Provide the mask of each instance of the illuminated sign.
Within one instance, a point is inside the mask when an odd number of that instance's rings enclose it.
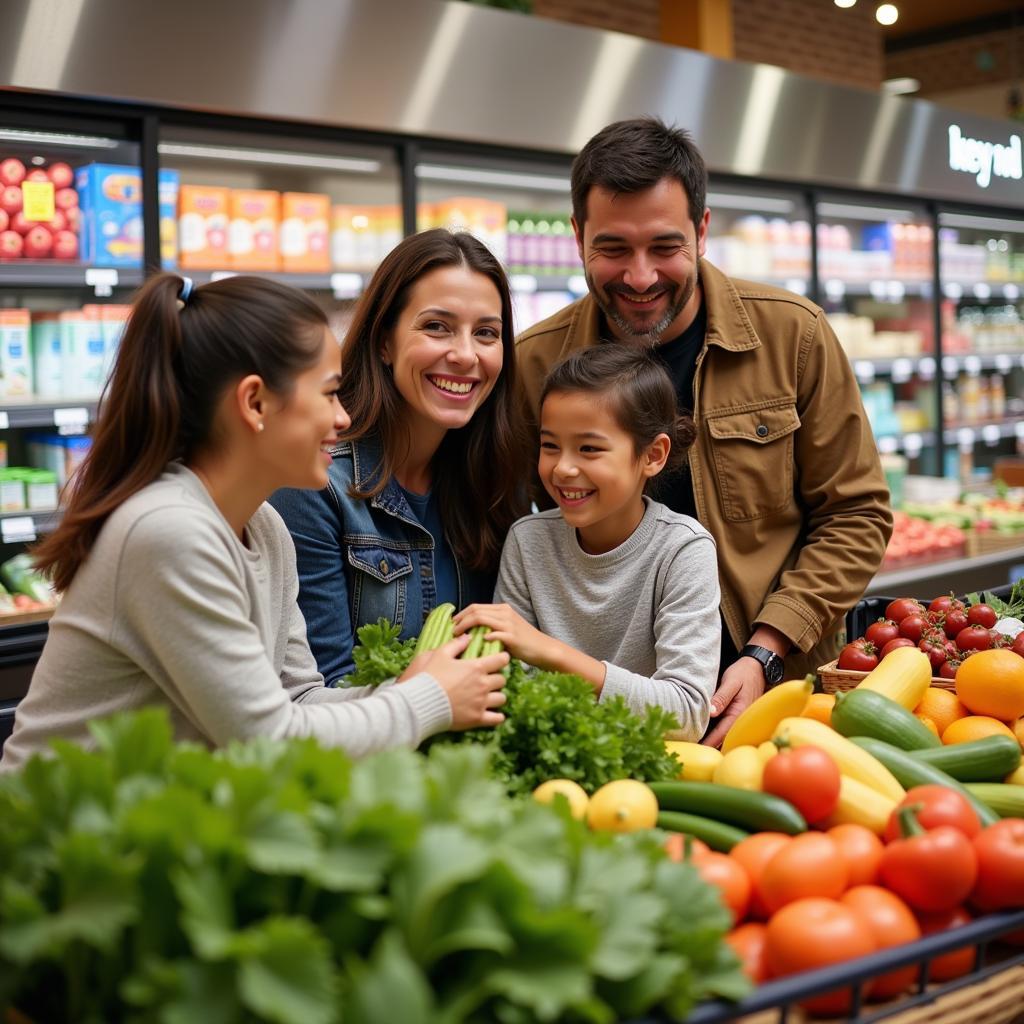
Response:
[[[950,125],[948,130],[949,144],[949,166],[951,170],[972,174],[980,188],[988,188],[993,175],[1004,178],[1020,180],[1024,175],[1021,138],[1017,134],[1011,135],[1008,144],[998,144],[965,137],[958,125]]]

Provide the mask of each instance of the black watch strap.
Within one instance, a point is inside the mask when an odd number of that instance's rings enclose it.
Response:
[[[774,685],[782,681],[784,673],[784,660],[774,652],[762,646],[748,644],[740,652],[740,656],[752,657],[762,665],[766,683],[770,685]]]

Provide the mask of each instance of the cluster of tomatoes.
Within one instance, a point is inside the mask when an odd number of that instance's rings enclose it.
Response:
[[[727,940],[739,955],[750,978],[758,982],[828,966],[917,940],[926,935],[964,925],[975,914],[1024,905],[1024,820],[1007,818],[983,829],[974,808],[960,793],[942,786],[913,787],[892,814],[882,838],[859,824],[843,824],[824,831],[790,836],[772,832],[756,833],[739,842],[728,854],[714,853],[695,841],[689,856],[705,880],[718,887],[735,920]],[[917,976],[916,965],[887,973],[869,982],[863,994],[870,999],[891,999],[912,988]],[[931,960],[930,973],[932,980],[949,980],[973,970],[974,948],[968,947]],[[809,999],[802,1004],[813,1013],[840,1014],[849,1008],[850,991],[844,990]]]
[[[927,607],[913,598],[900,598],[888,603],[884,617],[868,626],[863,636],[847,644],[840,654],[837,666],[841,670],[870,671],[895,648],[916,646],[927,655],[931,663],[933,676],[953,680],[962,661],[978,651],[1007,647],[1024,658],[1024,632],[1012,639],[994,630],[998,617],[994,609],[983,603],[968,605],[951,595],[937,597]]]

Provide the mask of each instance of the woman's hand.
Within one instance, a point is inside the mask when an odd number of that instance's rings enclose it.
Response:
[[[457,637],[440,648],[417,655],[398,679],[399,684],[422,672],[430,674],[441,686],[450,701],[452,712],[452,730],[460,731],[481,726],[495,726],[504,721],[504,715],[495,709],[505,704],[506,697],[502,690],[506,682],[500,671],[509,661],[509,655],[504,652],[481,658],[458,660],[468,644],[468,636]]]
[[[531,625],[526,620],[507,604],[472,604],[459,612],[452,620],[456,636],[467,633],[471,629],[478,626],[485,626],[491,629],[485,640],[499,640],[510,654],[529,664],[544,668],[551,667],[551,638]]]

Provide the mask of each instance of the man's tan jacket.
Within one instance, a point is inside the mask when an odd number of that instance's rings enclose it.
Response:
[[[787,679],[800,676],[835,658],[844,615],[859,599],[881,563],[892,527],[889,495],[870,426],[851,367],[821,309],[800,296],[772,287],[730,279],[704,259],[699,268],[707,316],[706,339],[697,363],[693,404],[698,436],[688,456],[698,516],[717,542],[724,621],[738,650],[744,646],[757,622],[779,629],[795,646],[786,660]],[[517,341],[517,366],[535,431],[541,386],[548,369],[572,351],[599,343],[602,319],[590,294],[525,332]]]

